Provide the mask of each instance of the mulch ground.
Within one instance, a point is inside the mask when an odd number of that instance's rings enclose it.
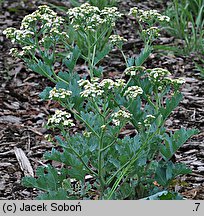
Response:
[[[10,0],[6,0],[1,3],[0,22],[0,126],[0,199],[34,199],[37,193],[35,190],[24,188],[21,184],[21,180],[24,175],[16,156],[16,148],[22,149],[31,163],[34,172],[38,166],[47,163],[42,157],[44,152],[52,149],[52,144],[45,139],[47,131],[44,127],[48,116],[53,112],[54,105],[39,99],[38,95],[46,86],[51,84],[45,79],[26,69],[22,62],[14,59],[8,54],[12,44],[2,35],[2,31],[8,27],[19,27],[22,18],[36,9],[37,5],[48,2],[55,3],[55,0],[41,1],[24,0],[20,1]],[[189,56],[176,56],[172,53],[153,52],[145,65],[151,68],[156,67],[161,67],[169,69],[176,77],[184,77],[186,81],[181,90],[184,96],[182,101],[166,122],[168,129],[172,131],[182,127],[199,129],[200,133],[187,142],[175,155],[175,161],[186,163],[193,170],[192,174],[181,177],[175,189],[181,193],[188,199],[204,199],[204,83],[199,74],[195,69],[194,62],[198,60],[196,54],[192,54]],[[139,40],[135,30],[134,21],[124,16],[122,21],[118,24],[118,32],[130,40],[124,45],[125,53],[131,55],[136,55],[142,46],[142,42]],[[106,76],[117,76],[124,70],[124,64],[120,54],[115,50],[104,60],[103,64]],[[163,10],[166,5],[160,1],[142,1],[126,0],[118,5],[121,11],[128,10],[133,6],[138,6],[145,9],[149,8]],[[156,43],[172,45],[177,43],[176,39],[164,33]],[[79,65],[80,70],[83,71],[84,67]],[[70,6],[66,2],[65,5]]]

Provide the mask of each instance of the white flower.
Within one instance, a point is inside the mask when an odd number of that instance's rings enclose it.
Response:
[[[123,110],[119,110],[119,111],[114,113],[111,115],[113,119],[112,118],[112,123],[117,126],[119,126],[121,122],[122,121],[126,121],[130,119],[132,115],[133,114],[131,114],[127,111]]]
[[[11,48],[9,52],[9,54],[15,57],[19,56],[18,55],[18,49],[16,48]]]
[[[99,85],[98,80],[98,78],[94,79],[92,79],[92,84],[90,81],[86,80],[82,80],[78,81],[79,85],[79,86],[83,86],[84,88],[84,89],[80,94],[81,96],[86,98],[87,97],[92,97],[101,96],[104,92]]]
[[[125,42],[127,42],[127,38],[126,40],[124,37],[117,35],[111,35],[109,38],[112,44],[117,46],[120,45],[121,45]]]
[[[124,72],[126,75],[134,76],[138,73],[136,72],[141,72],[145,70],[145,67],[141,66],[132,66],[127,68],[126,68]]]
[[[146,117],[144,121],[146,127],[149,127],[154,119],[155,119],[155,116],[151,115],[146,115]]]
[[[104,79],[100,82],[99,87],[104,88],[112,89],[114,87],[115,83],[113,80],[109,79]]]
[[[48,123],[46,124],[49,126],[57,126],[61,125],[69,127],[75,126],[75,124],[74,124],[72,119],[70,119],[71,115],[71,114],[65,111],[57,110],[56,110],[54,115],[48,119]]]
[[[163,15],[162,17],[162,15],[158,17],[158,20],[161,22],[170,22],[170,17],[166,16]]]
[[[56,13],[47,6],[45,5],[41,5],[43,6],[39,6],[37,10],[31,14],[28,15],[23,18],[21,25],[21,29],[33,29],[34,25],[36,25],[37,20],[38,22],[39,20],[42,25],[41,28],[44,26],[50,28],[51,26],[56,27],[58,27],[63,23],[64,19],[60,17],[57,16],[57,13]]]
[[[181,84],[180,85],[185,83],[186,82],[184,78],[177,78],[179,79],[174,79],[173,82],[177,84]]]
[[[63,99],[69,97],[72,93],[72,91],[69,91],[61,88],[57,89],[55,86],[49,93],[49,98],[52,99],[56,99],[60,98]]]
[[[10,27],[6,29],[3,31],[3,34],[7,36],[8,38],[10,35],[14,35],[13,34],[16,30],[16,28]]]
[[[22,49],[25,53],[29,53],[29,52],[34,50],[35,48],[36,47],[29,45],[31,46],[26,46],[22,47]]]
[[[145,10],[139,9],[136,7],[134,7],[130,9],[129,15],[133,15],[133,16],[137,17],[140,22],[148,22],[154,20],[152,21],[158,20],[160,22],[169,22],[170,20],[171,19],[167,16],[165,16],[161,14],[156,10]]]
[[[89,81],[87,80],[79,80],[78,83],[81,88],[82,85],[82,87],[89,83]]]
[[[113,91],[115,88],[119,88],[124,86],[125,84],[125,80],[122,79],[114,81],[110,79],[105,79],[100,82],[99,79],[100,78],[93,78],[91,81],[91,82],[87,80],[79,80],[78,82],[79,86],[83,87],[85,89],[79,94],[83,97],[91,97],[104,96],[104,93],[112,89]]]
[[[115,87],[121,88],[119,87],[124,87],[125,83],[125,80],[123,79],[116,79],[115,84],[114,82]]]
[[[126,97],[131,99],[134,98],[135,98],[139,95],[143,94],[143,91],[141,87],[137,86],[130,86],[132,87],[127,87],[129,88],[125,91],[124,96],[126,96]]]
[[[142,31],[144,35],[148,36],[157,37],[159,36],[159,31],[161,30],[157,27],[151,27]]]
[[[85,136],[83,137],[89,138],[91,136],[92,132],[84,131],[83,135]]]
[[[161,68],[156,68],[152,69],[149,69],[145,71],[149,73],[150,80],[155,81],[153,82],[157,81],[157,82],[162,80],[163,79],[167,76],[171,75],[171,74],[168,70]]]
[[[12,44],[13,43],[17,42],[17,41],[21,43],[23,40],[32,38],[34,34],[32,31],[28,30],[20,30],[13,28],[8,28],[2,32],[4,33],[2,34],[5,34],[7,38],[11,39]]]
[[[107,129],[106,128],[106,125],[102,125],[101,128],[103,130]]]
[[[120,17],[121,15],[115,7],[111,8],[104,8],[104,9],[100,11],[98,7],[92,6],[88,3],[84,3],[86,4],[83,4],[79,7],[72,8],[68,10],[67,14],[69,18],[71,23],[75,29],[75,30],[79,30],[80,27],[85,28],[83,29],[88,30],[95,31],[97,27],[101,26],[102,24],[107,23],[111,26],[114,26],[115,24],[116,19]]]

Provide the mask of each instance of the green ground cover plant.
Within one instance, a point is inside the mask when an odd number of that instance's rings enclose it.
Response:
[[[191,52],[198,52],[202,54],[204,53],[204,14],[204,1],[202,0],[173,0],[166,12],[167,16],[169,16],[171,20],[166,28],[169,33],[177,38],[181,39],[185,42],[184,43],[182,47],[182,50],[184,54],[188,54]]]
[[[116,6],[119,1],[120,0],[87,0],[89,1],[84,1],[92,5],[93,6],[95,6],[99,8],[99,9],[103,9],[105,7],[111,7]],[[76,7],[76,6],[80,6],[82,4],[77,0],[70,0],[71,4]]]
[[[37,199],[146,199],[183,199],[176,191],[170,189],[173,180],[179,176],[192,172],[185,164],[173,163],[171,159],[177,150],[193,135],[199,132],[195,129],[186,129],[182,128],[173,133],[167,131],[164,125],[171,112],[177,107],[182,98],[180,87],[184,82],[183,78],[173,79],[169,71],[161,68],[146,68],[142,65],[151,52],[152,43],[159,35],[158,23],[169,21],[168,17],[163,16],[156,11],[142,11],[137,8],[131,9],[130,14],[137,18],[141,28],[140,34],[144,42],[144,49],[138,58],[127,58],[122,51],[122,44],[128,40],[114,33],[115,22],[122,16],[115,8],[105,8],[101,10],[86,4],[76,8],[68,10],[66,19],[59,16],[47,6],[40,6],[38,10],[27,16],[23,20],[20,29],[8,28],[3,32],[13,43],[18,44],[20,48],[12,48],[11,53],[25,62],[28,68],[46,77],[54,83],[55,87],[47,87],[39,96],[45,100],[52,100],[61,105],[62,109],[56,110],[54,115],[49,117],[46,127],[52,130],[61,132],[55,137],[48,136],[54,146],[51,152],[46,152],[44,158],[61,164],[60,168],[50,165],[38,168],[35,177],[24,177],[22,181],[24,186],[36,188],[41,191]],[[120,79],[104,79],[100,66],[100,62],[110,51],[115,46],[121,51],[127,66]],[[83,59],[88,66],[89,76],[80,76],[75,71],[75,67],[79,58]],[[120,133],[128,127],[132,128],[132,134],[126,137]],[[61,63],[61,70],[56,72],[55,62]],[[87,180],[87,176],[91,177],[91,180]],[[80,125],[81,129],[75,130]]]

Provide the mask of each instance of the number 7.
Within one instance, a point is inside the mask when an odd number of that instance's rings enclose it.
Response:
[[[200,203],[194,203],[197,205],[196,210],[197,212],[200,205]]]

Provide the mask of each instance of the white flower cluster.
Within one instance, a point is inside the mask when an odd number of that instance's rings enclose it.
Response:
[[[49,99],[57,99],[61,98],[59,99],[64,99],[68,97],[72,94],[72,91],[69,91],[62,88],[57,89],[55,86],[49,93]]]
[[[45,6],[39,6],[38,10],[24,17],[21,24],[20,30],[15,28],[8,28],[2,32],[5,34],[7,38],[11,39],[11,42],[14,43],[16,42],[22,45],[28,44],[34,37],[42,28],[43,30],[44,36],[49,34],[49,37],[54,36],[61,36],[66,34],[65,32],[61,32],[60,28],[64,21],[64,19],[60,17],[53,11],[47,6],[43,5]]]
[[[173,82],[180,85],[184,84],[186,81],[184,78],[177,78],[179,79],[174,79]]]
[[[113,124],[117,126],[119,126],[121,122],[122,121],[126,121],[130,119],[132,115],[127,111],[123,110],[119,110],[119,111],[114,113],[111,115],[113,119],[112,120]]]
[[[185,79],[182,78],[174,79],[168,76],[172,75],[171,74],[168,70],[160,68],[155,68],[153,69],[149,69],[145,71],[149,73],[149,80],[153,83],[157,85],[158,90],[162,90],[164,86],[171,84],[172,85],[175,87],[179,87],[181,84],[185,83]]]
[[[153,81],[157,81],[157,82],[164,78],[165,77],[171,75],[171,74],[168,70],[161,68],[156,68],[152,69],[149,69],[145,71],[149,73],[150,80],[151,79]]]
[[[133,66],[126,68],[127,69],[123,72],[127,75],[134,76],[138,73],[136,72],[143,72],[145,69],[145,67],[141,66]]]
[[[117,19],[122,17],[122,14],[118,11],[117,7],[106,7],[102,10],[101,11],[100,15],[102,16],[105,21],[106,22],[111,24],[111,26],[115,26],[115,21],[116,23]]]
[[[130,9],[130,13],[129,14],[134,16],[138,18],[140,22],[149,22],[151,20],[155,20],[153,21],[158,20],[160,22],[169,22],[170,20],[171,19],[167,16],[165,16],[157,12],[159,11],[155,10],[150,10],[144,11],[146,10],[139,9],[136,7],[134,7]]]
[[[146,72],[147,72],[149,76],[149,80],[155,85],[156,85],[156,86],[158,90],[162,90],[166,85],[171,83],[171,79],[168,76],[172,74],[167,70],[162,68],[155,68],[153,69],[147,69]]]
[[[159,36],[160,29],[157,27],[150,27],[150,28],[142,30],[142,33],[147,36],[150,36],[155,38]]]
[[[107,90],[110,90],[116,88],[120,88],[124,86],[125,84],[125,80],[121,79],[114,81],[110,79],[105,79],[100,82],[98,78],[93,78],[91,82],[87,80],[82,80],[78,81],[80,87],[81,86],[85,89],[80,93],[82,97],[94,97],[101,96],[106,93]]]
[[[111,24],[109,25],[114,26],[117,19],[117,18],[121,17],[121,14],[116,10],[118,9],[114,7],[112,8],[104,8],[104,9],[100,11],[98,7],[92,6],[88,3],[84,3],[79,7],[72,8],[68,10],[67,14],[70,20],[74,27],[76,31],[77,30],[82,27],[83,29],[88,30],[94,30],[99,26],[104,23]]]
[[[128,40],[123,37],[119,35],[111,35],[109,38],[112,44],[116,46],[121,46],[124,42],[128,42],[126,41]]]
[[[115,86],[115,82],[113,80],[109,79],[104,79],[99,83],[99,87],[103,89],[105,88],[110,89],[111,89]]]
[[[70,119],[71,115],[71,114],[65,111],[57,110],[56,110],[54,115],[50,118],[49,117],[47,125],[50,126],[57,126],[61,125],[69,127],[75,126],[75,124],[74,124],[72,119]]]
[[[166,84],[171,84],[177,86],[179,86],[185,83],[185,79],[183,78],[174,79],[169,77],[165,77],[164,80],[164,82],[168,83]]]
[[[34,33],[32,31],[28,30],[19,30],[15,28],[11,27],[8,28],[3,31],[4,36],[5,34],[8,39],[11,39],[12,44],[13,43],[18,42],[20,42],[27,39],[31,39],[33,37]]]
[[[22,46],[22,51],[20,51],[16,48],[12,48],[10,49],[9,54],[13,56],[14,57],[22,58],[25,54],[29,53],[29,51],[31,51],[35,49],[35,47],[33,46],[24,46],[23,48]]]
[[[87,80],[79,80],[78,82],[79,86],[83,86],[84,88],[84,92],[83,90],[80,94],[81,96],[86,98],[87,97],[93,97],[102,96],[102,95],[104,92],[105,91],[101,89],[98,84],[98,79],[94,78],[96,79],[92,79],[92,82],[90,82]]]
[[[45,28],[56,28],[60,27],[60,26],[64,21],[64,19],[60,17],[57,16],[57,13],[56,13],[47,6],[45,5],[43,5],[38,7],[38,10],[37,10],[31,14],[28,15],[23,18],[21,25],[21,29],[30,29],[32,30],[34,25],[36,25],[36,22],[40,21],[42,26],[40,28],[44,27]]]
[[[129,88],[125,91],[124,96],[125,96],[129,99],[135,98],[139,95],[143,94],[143,91],[141,87],[137,86],[132,86],[128,87]]]
[[[9,52],[9,54],[15,57],[18,55],[18,49],[16,48],[11,48]]]
[[[145,126],[147,127],[151,126],[152,121],[155,119],[155,116],[151,115],[147,115],[144,121]]]
[[[31,45],[29,46],[25,46],[21,48],[26,52],[26,53],[35,49],[35,47]]]
[[[89,138],[90,138],[90,137],[92,133],[93,132],[84,131],[83,134],[84,137]]]

